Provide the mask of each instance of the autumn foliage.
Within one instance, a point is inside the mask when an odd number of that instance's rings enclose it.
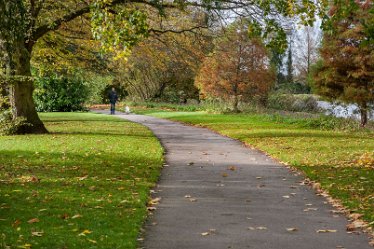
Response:
[[[205,59],[199,73],[196,78],[196,83],[201,92],[204,97],[213,97],[220,98],[227,101],[232,101],[233,105],[233,111],[238,113],[238,105],[240,100],[247,101],[254,98],[263,100],[268,94],[275,79],[275,75],[274,70],[270,70],[268,52],[260,38],[256,37],[250,37],[245,21],[240,20],[225,31],[223,37],[216,41],[216,46],[213,54]]]
[[[320,50],[322,60],[316,66],[314,77],[315,82],[314,85],[318,94],[334,100],[336,99],[349,103],[354,103],[358,105],[360,109],[361,119],[361,126],[365,126],[368,120],[367,113],[370,105],[374,100],[374,44],[372,35],[370,28],[374,20],[373,15],[373,2],[368,0],[362,3],[351,1],[345,1],[332,7],[330,12],[331,20],[331,29],[324,33],[322,46]]]

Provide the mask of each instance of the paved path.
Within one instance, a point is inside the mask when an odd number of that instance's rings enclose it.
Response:
[[[368,245],[368,237],[364,234],[347,234],[346,229],[347,221],[345,217],[335,215],[330,211],[334,208],[322,197],[317,195],[307,186],[299,185],[304,179],[263,154],[245,147],[238,141],[224,137],[206,129],[193,127],[174,122],[141,115],[118,115],[118,116],[144,125],[150,128],[159,139],[166,150],[166,166],[163,170],[154,197],[160,197],[161,201],[146,225],[143,247],[149,249],[241,249],[249,248],[258,249],[334,249],[338,248],[355,249],[373,248]],[[317,233],[316,230],[335,230],[337,232]],[[296,228],[296,231],[287,231],[287,228]]]

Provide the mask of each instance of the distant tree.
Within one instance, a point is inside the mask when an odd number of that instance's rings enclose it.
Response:
[[[311,66],[317,62],[318,58],[318,51],[320,44],[321,40],[321,36],[319,30],[318,32],[318,27],[305,26],[299,31],[296,37],[295,41],[295,45],[294,62],[296,71],[295,76],[297,79],[297,81],[306,84],[311,71]]]
[[[93,37],[102,42],[101,46],[104,51],[110,52],[119,47],[117,57],[128,56],[133,46],[154,30],[149,23],[143,9],[152,9],[162,15],[166,9],[186,9],[190,7],[202,8],[213,14],[231,11],[237,14],[252,17],[265,36],[274,38],[273,43],[277,44],[282,38],[284,31],[275,16],[290,16],[299,15],[304,23],[314,22],[316,12],[322,13],[325,6],[326,0],[320,0],[316,3],[312,1],[284,0],[269,0],[265,1],[259,0],[254,1],[250,0],[236,1],[227,0],[207,1],[178,0],[174,1],[144,0],[66,0],[62,1],[42,0],[0,0],[0,83],[6,85],[9,89],[9,96],[13,119],[23,118],[30,124],[20,127],[19,133],[46,133],[47,131],[43,123],[38,116],[32,96],[34,88],[30,62],[36,42],[52,31],[57,30],[68,23],[81,16],[89,15],[91,23]],[[181,32],[171,27],[165,27],[172,32]],[[195,27],[189,27],[190,31]]]
[[[292,41],[289,42],[289,47],[287,53],[287,62],[286,67],[287,65],[287,70],[286,81],[289,83],[293,83],[293,56],[292,45]]]
[[[206,58],[196,79],[196,83],[201,92],[205,96],[216,97],[224,99],[227,101],[233,100],[233,112],[239,112],[238,106],[240,98],[247,100],[254,97],[263,98],[267,96],[275,79],[275,74],[271,67],[268,52],[260,38],[255,36],[251,37],[249,33],[246,21],[241,19],[227,29],[224,36],[217,40],[215,51],[211,57]]]
[[[274,69],[276,72],[276,84],[278,85],[284,82],[285,78],[284,74],[283,73],[283,63],[284,53],[283,53],[276,48],[272,48],[271,51],[271,64]]]
[[[322,46],[320,50],[322,60],[317,63],[314,75],[314,86],[318,94],[333,100],[340,100],[349,103],[356,103],[360,109],[361,119],[361,126],[366,126],[368,119],[368,113],[369,105],[374,102],[374,57],[373,20],[374,13],[373,8],[373,2],[369,0],[363,2],[344,0],[332,6],[330,13],[331,18],[329,22],[330,30],[324,31]]]

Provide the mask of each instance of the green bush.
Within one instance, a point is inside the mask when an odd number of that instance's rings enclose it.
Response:
[[[33,125],[29,123],[23,118],[18,118],[14,119],[12,118],[12,114],[10,110],[4,110],[0,112],[0,135],[12,135],[20,132],[20,127],[30,126]]]
[[[271,94],[268,100],[268,107],[273,109],[297,112],[318,112],[319,110],[317,102],[317,100],[313,95],[305,94],[288,94],[274,93],[272,94]]]
[[[35,83],[36,89],[34,93],[34,98],[36,106],[37,111],[42,112],[51,112],[58,111],[62,112],[79,111],[85,110],[84,103],[88,100],[89,96],[88,88],[83,80],[79,77],[71,77],[55,75],[47,77],[41,77],[36,79]]]

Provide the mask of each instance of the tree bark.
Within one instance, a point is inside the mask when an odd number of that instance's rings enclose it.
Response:
[[[360,121],[360,125],[361,127],[365,127],[368,121],[368,112],[367,103],[362,103],[364,104],[361,104],[359,108],[360,108],[360,116],[361,120]]]
[[[27,123],[32,125],[22,125],[18,127],[17,134],[36,133],[49,133],[40,119],[36,111],[35,105],[33,99],[33,93],[34,87],[33,82],[31,78],[30,53],[25,46],[21,41],[15,49],[14,53],[12,53],[10,61],[12,69],[9,76],[14,76],[10,85],[9,98],[13,116],[13,119],[24,118]]]
[[[233,108],[233,112],[235,113],[239,113],[240,112],[238,107],[239,103],[239,97],[236,93],[234,96]]]

